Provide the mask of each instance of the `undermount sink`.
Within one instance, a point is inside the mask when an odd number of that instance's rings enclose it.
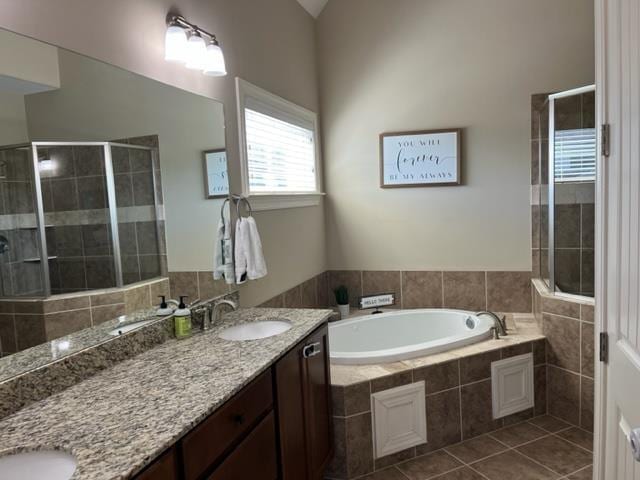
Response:
[[[3,456],[0,457],[0,478],[5,479],[36,480],[69,480],[75,472],[77,464],[76,459],[69,453],[63,451],[53,450],[41,450],[35,451],[16,453]]]
[[[227,328],[220,333],[219,337],[225,340],[236,341],[242,341],[262,339],[277,335],[288,331],[292,326],[291,322],[284,320],[265,320],[241,324]]]
[[[117,327],[109,331],[109,335],[116,336],[121,335],[128,332],[139,328],[152,322],[157,319],[149,319],[132,323],[119,327]]]

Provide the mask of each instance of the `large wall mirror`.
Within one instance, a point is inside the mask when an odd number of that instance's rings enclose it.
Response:
[[[205,262],[212,254],[215,223],[228,188],[225,148],[224,110],[220,102],[166,85],[84,56],[0,29],[0,301],[88,294],[165,276],[168,270],[193,270],[198,261],[200,270],[212,270]],[[0,314],[0,356],[6,356],[68,332],[68,328],[51,328],[45,322],[42,335],[27,340],[22,322],[27,321],[14,307],[7,308],[8,313]],[[203,173],[202,163],[208,152],[216,152],[209,178]],[[207,190],[215,177],[215,192]]]

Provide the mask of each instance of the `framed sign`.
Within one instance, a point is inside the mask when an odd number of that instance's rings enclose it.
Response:
[[[447,185],[461,185],[461,129],[444,129],[438,130],[386,133],[380,134],[380,158],[381,188],[430,186]]]
[[[204,166],[205,188],[206,198],[210,199],[215,198],[227,197],[229,193],[229,188],[226,153],[226,149],[217,149],[204,152]]]

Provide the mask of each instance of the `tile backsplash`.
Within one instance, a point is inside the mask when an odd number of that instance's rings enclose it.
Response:
[[[261,306],[294,308],[299,307],[322,307],[335,306],[334,289],[341,285],[346,286],[349,292],[351,306],[357,307],[359,297],[363,295],[386,293],[394,293],[396,297],[396,308],[449,308],[471,310],[491,310],[509,312],[532,312],[532,300],[531,271],[389,271],[331,270],[320,274],[265,302]]]
[[[4,355],[14,353],[104,322],[157,304],[157,296],[162,295],[169,295],[169,280],[164,277],[154,280],[117,289],[61,295],[43,299],[20,299],[0,300],[0,342]]]

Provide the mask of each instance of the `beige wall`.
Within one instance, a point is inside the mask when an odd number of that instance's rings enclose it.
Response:
[[[0,88],[0,146],[16,144],[27,142],[28,138],[24,99],[24,95],[16,93],[4,92]]]
[[[529,270],[531,241],[529,196],[530,172],[530,94],[560,90],[594,82],[594,21],[592,0],[401,0],[332,0],[319,18],[318,38],[321,103],[327,197],[327,242],[329,267],[336,269],[362,269]],[[381,132],[443,128],[464,127],[463,160],[463,186],[380,190],[379,186],[378,136]]]
[[[314,21],[295,0],[271,0],[267,2],[247,0],[212,0],[205,2],[194,0],[114,0],[107,2],[96,0],[62,0],[55,2],[44,0],[0,0],[0,26],[27,35],[79,52],[187,90],[221,100],[225,107],[228,144],[233,190],[240,191],[234,80],[237,76],[312,110],[318,110],[316,71]],[[242,288],[242,303],[248,305],[261,302],[325,269],[324,238],[321,234],[324,223],[324,209],[320,206],[296,210],[283,210],[254,214],[261,231],[270,274],[265,280]],[[172,5],[194,22],[216,33],[225,52],[229,75],[221,79],[210,78],[163,60],[165,17]],[[179,261],[172,264],[174,269],[183,268]],[[211,267],[204,261],[201,270],[207,270]],[[185,269],[191,269],[192,265],[185,263]],[[200,182],[193,188],[202,189]]]
[[[24,92],[40,91],[60,87],[60,81],[57,48],[29,38],[14,35],[9,32],[0,30],[0,57],[2,61],[0,65],[0,87],[5,80],[14,81],[14,87],[24,87]]]

